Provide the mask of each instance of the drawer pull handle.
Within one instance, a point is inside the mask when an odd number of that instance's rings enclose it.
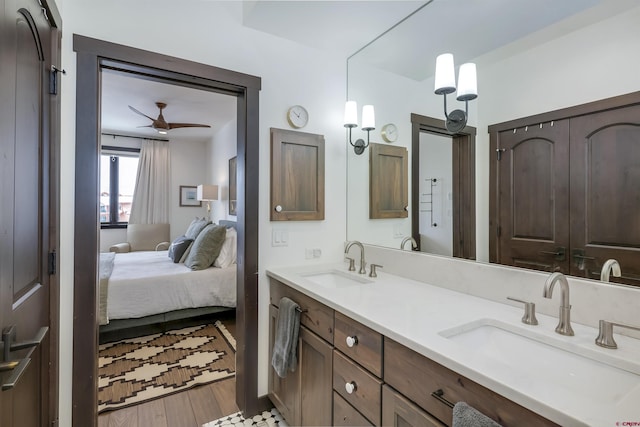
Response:
[[[453,408],[454,404],[445,398],[444,397],[444,393],[442,389],[439,389],[432,393],[431,392],[431,396],[435,398],[442,403],[451,408]]]
[[[357,391],[357,386],[355,382],[353,381],[352,381],[345,384],[345,389],[348,394],[352,394],[356,389]]]
[[[347,346],[351,348],[358,344],[358,340],[357,336],[347,336],[346,338],[346,342]]]

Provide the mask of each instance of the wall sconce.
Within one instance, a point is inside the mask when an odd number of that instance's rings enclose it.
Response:
[[[362,130],[367,131],[367,140],[366,145],[363,139],[358,139],[354,142],[352,142],[351,133],[351,129],[358,126],[357,123],[357,103],[354,101],[347,101],[345,105],[344,126],[349,129],[349,142],[354,148],[354,152],[358,155],[362,154],[369,144],[369,132],[375,129],[375,114],[373,105],[367,105],[363,106],[362,115]]]
[[[454,62],[453,54],[447,53],[438,56],[436,60],[435,87],[435,94],[444,95],[444,111],[446,119],[446,128],[451,132],[455,133],[460,131],[466,126],[468,114],[468,101],[472,100],[477,98],[477,89],[476,66],[474,63],[466,63],[461,65],[459,70],[457,96],[457,101],[465,101],[465,111],[457,109],[448,114],[447,111],[447,94],[453,93],[456,89]]]
[[[207,201],[207,212],[209,216],[211,211],[210,201],[218,200],[218,185],[211,185],[201,184],[197,186],[197,200],[202,201]]]

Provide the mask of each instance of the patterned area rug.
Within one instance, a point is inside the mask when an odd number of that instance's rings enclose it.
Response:
[[[158,398],[196,386],[213,382],[235,376],[235,339],[219,320],[212,325],[200,325],[101,345],[99,349],[99,375],[98,412],[120,408]]]
[[[261,414],[248,418],[243,418],[240,412],[206,423],[201,427],[248,427],[252,426],[259,427],[272,427],[276,426],[281,427],[288,427],[288,424],[283,419],[280,413],[274,408],[270,411],[266,411]]]

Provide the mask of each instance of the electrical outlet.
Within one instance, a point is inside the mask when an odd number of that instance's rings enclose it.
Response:
[[[322,253],[320,248],[314,248],[312,252],[313,256],[313,258],[320,258]]]

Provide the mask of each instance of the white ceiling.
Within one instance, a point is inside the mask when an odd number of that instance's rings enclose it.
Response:
[[[636,0],[443,0],[419,1],[282,1],[261,0],[243,2],[243,24],[248,27],[318,49],[328,50],[348,58],[357,52],[356,58],[383,69],[421,81],[432,75],[436,56],[444,52],[453,52],[458,64],[509,44],[515,40],[541,33],[541,29],[554,27],[555,31],[547,32],[555,37],[637,5]],[[157,117],[158,111],[155,102],[164,102],[168,104],[163,113],[167,122],[192,122],[212,125],[211,129],[186,128],[172,130],[168,136],[185,140],[209,138],[225,124],[234,119],[236,112],[236,99],[230,96],[135,78],[127,75],[104,71],[102,85],[102,132],[153,137],[161,136],[151,129],[138,127],[150,124],[149,120],[130,111],[129,105],[152,117]],[[420,8],[420,10],[393,29],[396,24]]]

